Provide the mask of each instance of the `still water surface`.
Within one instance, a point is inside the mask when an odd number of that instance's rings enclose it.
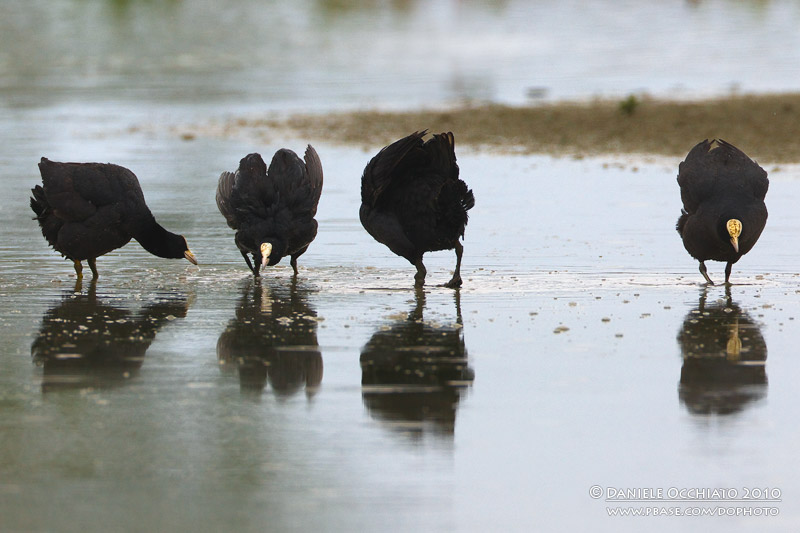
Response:
[[[790,169],[774,173],[770,195],[771,221],[758,246],[736,266],[729,300],[723,287],[702,288],[696,266],[683,251],[673,226],[679,206],[674,168],[665,161],[604,168],[604,161],[480,155],[464,150],[459,162],[478,199],[465,239],[464,287],[458,292],[432,286],[449,278],[453,254],[433,253],[428,261],[430,286],[420,294],[411,289],[413,269],[370,240],[357,221],[358,175],[368,155],[353,149],[317,146],[328,173],[319,213],[320,235],[300,262],[300,276],[293,282],[289,265],[279,265],[254,282],[213,202],[216,169],[230,168],[249,147],[235,142],[124,137],[102,139],[102,146],[139,171],[151,207],[164,224],[186,234],[202,265],[153,259],[134,243],[97,261],[102,277],[75,290],[72,266],[47,249],[22,200],[5,204],[11,225],[3,254],[0,312],[4,334],[1,386],[3,516],[17,529],[77,529],[97,516],[124,529],[186,527],[217,529],[491,529],[566,528],[640,529],[642,521],[607,518],[604,503],[590,498],[589,487],[779,487],[784,497],[772,527],[796,520],[797,388],[794,384],[798,279],[784,242],[800,222],[793,208],[800,196],[800,177]],[[713,531],[748,522],[741,518],[698,519]],[[676,522],[652,520],[647,529],[672,529]],[[185,178],[161,182],[158,177],[172,170]]]
[[[427,258],[429,287],[414,292],[412,267],[370,239],[358,223],[359,176],[373,152],[315,143],[326,171],[317,239],[301,259],[298,279],[282,264],[253,281],[213,200],[216,178],[251,150],[269,154],[284,146],[302,152],[306,140],[284,139],[265,146],[245,139],[175,138],[169,126],[223,114],[378,105],[448,104],[463,98],[522,102],[531,86],[547,86],[547,97],[673,91],[681,78],[693,94],[726,92],[732,82],[750,89],[797,87],[780,65],[795,62],[797,4],[790,2],[635,3],[619,9],[598,1],[584,18],[567,3],[432,3],[444,17],[427,18],[420,3],[311,3],[307,11],[286,3],[235,2],[222,14],[205,2],[60,2],[11,3],[0,24],[2,83],[0,177],[0,329],[0,524],[3,530],[278,530],[642,531],[761,529],[795,531],[800,521],[798,466],[797,321],[800,317],[794,236],[799,225],[800,171],[791,167],[771,170],[768,226],[756,248],[735,266],[729,295],[721,286],[706,289],[673,228],[680,206],[675,177],[678,159],[557,159],[544,156],[503,156],[458,149],[460,170],[477,197],[466,234],[462,290],[435,287],[449,278],[455,255],[442,251]],[[134,243],[99,259],[100,280],[76,288],[72,266],[46,247],[26,202],[42,154],[52,159],[114,161],[137,172],[153,213],[164,226],[185,235],[201,266],[153,258]],[[778,517],[609,518],[605,498],[608,488],[672,488],[780,489],[781,501],[752,505],[779,508]],[[674,54],[671,65],[683,65],[714,19],[718,39],[708,39],[707,57],[720,58],[724,40],[746,24],[749,38],[726,43],[731,51],[764,52],[742,60],[763,75],[743,79],[741,61],[711,61],[711,66],[653,72],[649,54]],[[629,18],[644,22],[622,40],[614,26]],[[520,63],[530,72],[551,72],[543,82],[518,74]],[[665,502],[662,507],[711,506],[714,502]],[[446,51],[433,65],[421,60],[432,48]],[[589,15],[606,20],[588,40]],[[633,73],[608,62],[622,51]],[[576,44],[568,55],[555,45],[569,38]],[[639,46],[645,33],[654,36],[652,48]],[[713,264],[711,278],[722,279],[722,265]],[[605,490],[599,500],[589,494],[594,484]]]

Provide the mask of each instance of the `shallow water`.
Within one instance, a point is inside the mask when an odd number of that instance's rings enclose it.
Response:
[[[281,139],[265,146],[245,139],[177,139],[169,126],[188,118],[307,105],[328,109],[351,105],[353,86],[343,80],[352,41],[330,44],[344,62],[307,80],[302,73],[273,87],[276,99],[266,101],[264,85],[222,82],[269,76],[247,66],[229,34],[233,22],[223,16],[220,60],[204,70],[178,52],[204,42],[208,26],[176,35],[163,55],[145,47],[142,63],[109,35],[126,29],[132,38],[155,29],[173,30],[209,16],[210,3],[60,2],[12,8],[10,18],[61,36],[76,18],[109,40],[111,50],[53,54],[57,41],[32,49],[27,70],[5,52],[0,67],[17,73],[3,87],[0,222],[0,323],[4,339],[0,353],[0,523],[3,530],[397,530],[642,531],[761,529],[795,531],[800,518],[797,449],[796,325],[800,312],[793,236],[799,221],[800,173],[793,166],[771,172],[768,226],[754,250],[734,266],[731,289],[705,287],[673,228],[681,207],[675,177],[678,160],[649,158],[560,159],[543,156],[499,156],[458,148],[460,170],[477,197],[465,238],[464,287],[457,292],[435,286],[449,279],[455,256],[448,251],[429,255],[427,289],[413,291],[413,268],[373,241],[357,222],[359,178],[373,151],[314,143],[326,169],[318,238],[300,259],[300,276],[293,282],[287,263],[268,270],[260,281],[253,281],[213,200],[216,178],[251,150],[270,154],[282,145],[302,152],[304,142]],[[101,160],[124,164],[138,175],[151,209],[164,226],[185,235],[201,266],[153,258],[135,243],[98,259],[99,281],[76,287],[72,267],[46,246],[26,204],[42,154],[56,160]],[[630,507],[778,508],[778,516],[609,518],[607,498],[614,489],[735,489],[741,501],[749,489],[768,489],[772,502],[678,500],[632,503]],[[372,20],[398,39],[423,16],[417,2],[354,11],[321,3],[297,27],[333,27],[317,37],[327,43],[342,25],[359,38]],[[677,11],[689,27],[699,18],[724,11],[727,28],[742,17],[755,27],[750,46],[772,48],[760,35],[790,25],[796,5],[780,2],[746,4],[716,2],[651,8]],[[489,9],[480,4],[464,7],[468,23],[488,19],[490,37],[513,22],[521,3],[508,2]],[[502,88],[487,94],[501,101],[524,90],[490,67],[485,77]],[[427,79],[418,86],[435,89],[434,104],[459,97]],[[577,48],[573,69],[597,63],[586,45]],[[696,92],[723,90],[710,75],[708,86],[692,85]],[[561,7],[541,4],[550,17],[566,16]],[[709,264],[712,279],[722,280],[722,264]],[[374,101],[396,106],[398,99],[377,93]],[[244,25],[264,23],[255,16],[235,18]],[[241,12],[265,14],[242,1]],[[24,56],[28,45],[3,49]],[[672,85],[651,77],[654,90]],[[194,87],[189,102],[177,89]],[[553,85],[551,96],[571,93]],[[605,91],[602,75],[592,90]]]
[[[429,255],[429,285],[421,295],[411,289],[413,268],[372,241],[357,221],[358,176],[369,155],[357,149],[316,146],[327,172],[317,239],[300,261],[300,277],[293,283],[288,264],[269,269],[260,281],[253,281],[212,201],[217,171],[232,167],[248,147],[235,142],[125,136],[102,139],[102,146],[138,172],[152,210],[166,226],[186,234],[201,266],[150,257],[135,243],[99,259],[100,279],[75,291],[72,267],[47,248],[21,199],[5,206],[15,244],[4,252],[0,308],[5,336],[0,404],[3,414],[1,512],[14,529],[75,529],[98,516],[125,529],[197,526],[201,529],[484,529],[641,528],[644,519],[608,518],[605,503],[589,497],[589,487],[770,487],[781,489],[780,517],[751,518],[755,525],[784,526],[797,519],[795,461],[797,395],[794,380],[798,279],[783,240],[790,238],[800,183],[791,169],[773,173],[769,202],[772,217],[759,245],[734,268],[729,302],[722,287],[702,288],[700,275],[672,229],[679,207],[673,161],[620,165],[606,161],[479,155],[463,150],[458,161],[477,198],[465,239],[464,286],[459,292],[434,287],[448,279],[455,258],[447,251]],[[742,518],[685,518],[715,530],[750,523]],[[650,518],[647,529],[674,529],[676,520]],[[711,277],[720,279],[723,268],[714,264]],[[164,180],[173,171],[183,179]]]

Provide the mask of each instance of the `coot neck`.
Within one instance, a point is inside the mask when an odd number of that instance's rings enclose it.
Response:
[[[156,256],[164,258],[176,258],[176,251],[172,245],[179,236],[168,231],[163,227],[151,216],[142,221],[133,236],[145,250]],[[178,253],[178,258],[182,255]]]

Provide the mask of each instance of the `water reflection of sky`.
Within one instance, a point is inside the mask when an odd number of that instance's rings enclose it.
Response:
[[[430,105],[470,100],[519,103],[538,98],[558,99],[648,91],[657,95],[680,96],[720,94],[734,89],[746,91],[798,90],[797,66],[800,62],[800,5],[789,0],[768,2],[702,1],[693,2],[527,1],[466,2],[446,1],[363,2],[319,1],[306,3],[246,0],[223,4],[198,0],[181,2],[41,0],[5,5],[0,30],[0,89],[9,105],[37,105],[74,100],[226,104],[227,109],[255,107],[270,109],[326,109],[367,105],[394,106]]]

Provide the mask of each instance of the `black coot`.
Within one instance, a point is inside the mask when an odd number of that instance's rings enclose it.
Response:
[[[768,214],[764,201],[769,185],[766,171],[736,147],[722,140],[705,140],[694,147],[680,165],[677,181],[680,187],[683,206],[682,213],[677,222],[677,229],[689,254],[700,262],[699,269],[709,285],[713,283],[706,272],[705,260],[726,261],[725,282],[728,284],[732,266],[754,246],[766,224]]]
[[[171,233],[158,224],[147,206],[137,178],[129,169],[114,164],[92,163],[61,163],[42,158],[39,167],[43,184],[33,187],[30,203],[45,238],[54,249],[73,262],[78,278],[82,277],[81,261],[86,260],[94,276],[98,276],[95,262],[97,257],[123,246],[133,237],[151,254],[165,258],[185,258],[194,264],[197,263],[183,236]]]
[[[363,226],[377,241],[384,244],[393,252],[416,265],[415,286],[423,286],[426,274],[422,259],[424,252],[455,249],[457,260],[453,277],[445,286],[455,288],[462,285],[460,270],[463,247],[459,240],[463,235],[468,219],[467,211],[474,206],[474,194],[459,177],[459,168],[456,162],[453,133],[434,134],[428,141],[422,141],[426,131],[416,132],[385,147],[367,164],[362,177],[360,219]]]
[[[314,148],[308,145],[305,154],[305,164],[292,150],[280,149],[274,154],[268,170],[260,154],[252,153],[242,159],[236,172],[223,172],[219,179],[216,197],[217,206],[231,228],[236,230],[235,242],[254,275],[258,278],[260,267],[277,264],[284,256],[290,256],[294,275],[297,275],[297,258],[305,252],[317,233],[317,223],[314,218],[322,189],[323,177],[321,162]],[[249,253],[253,256],[254,263],[250,262]]]

